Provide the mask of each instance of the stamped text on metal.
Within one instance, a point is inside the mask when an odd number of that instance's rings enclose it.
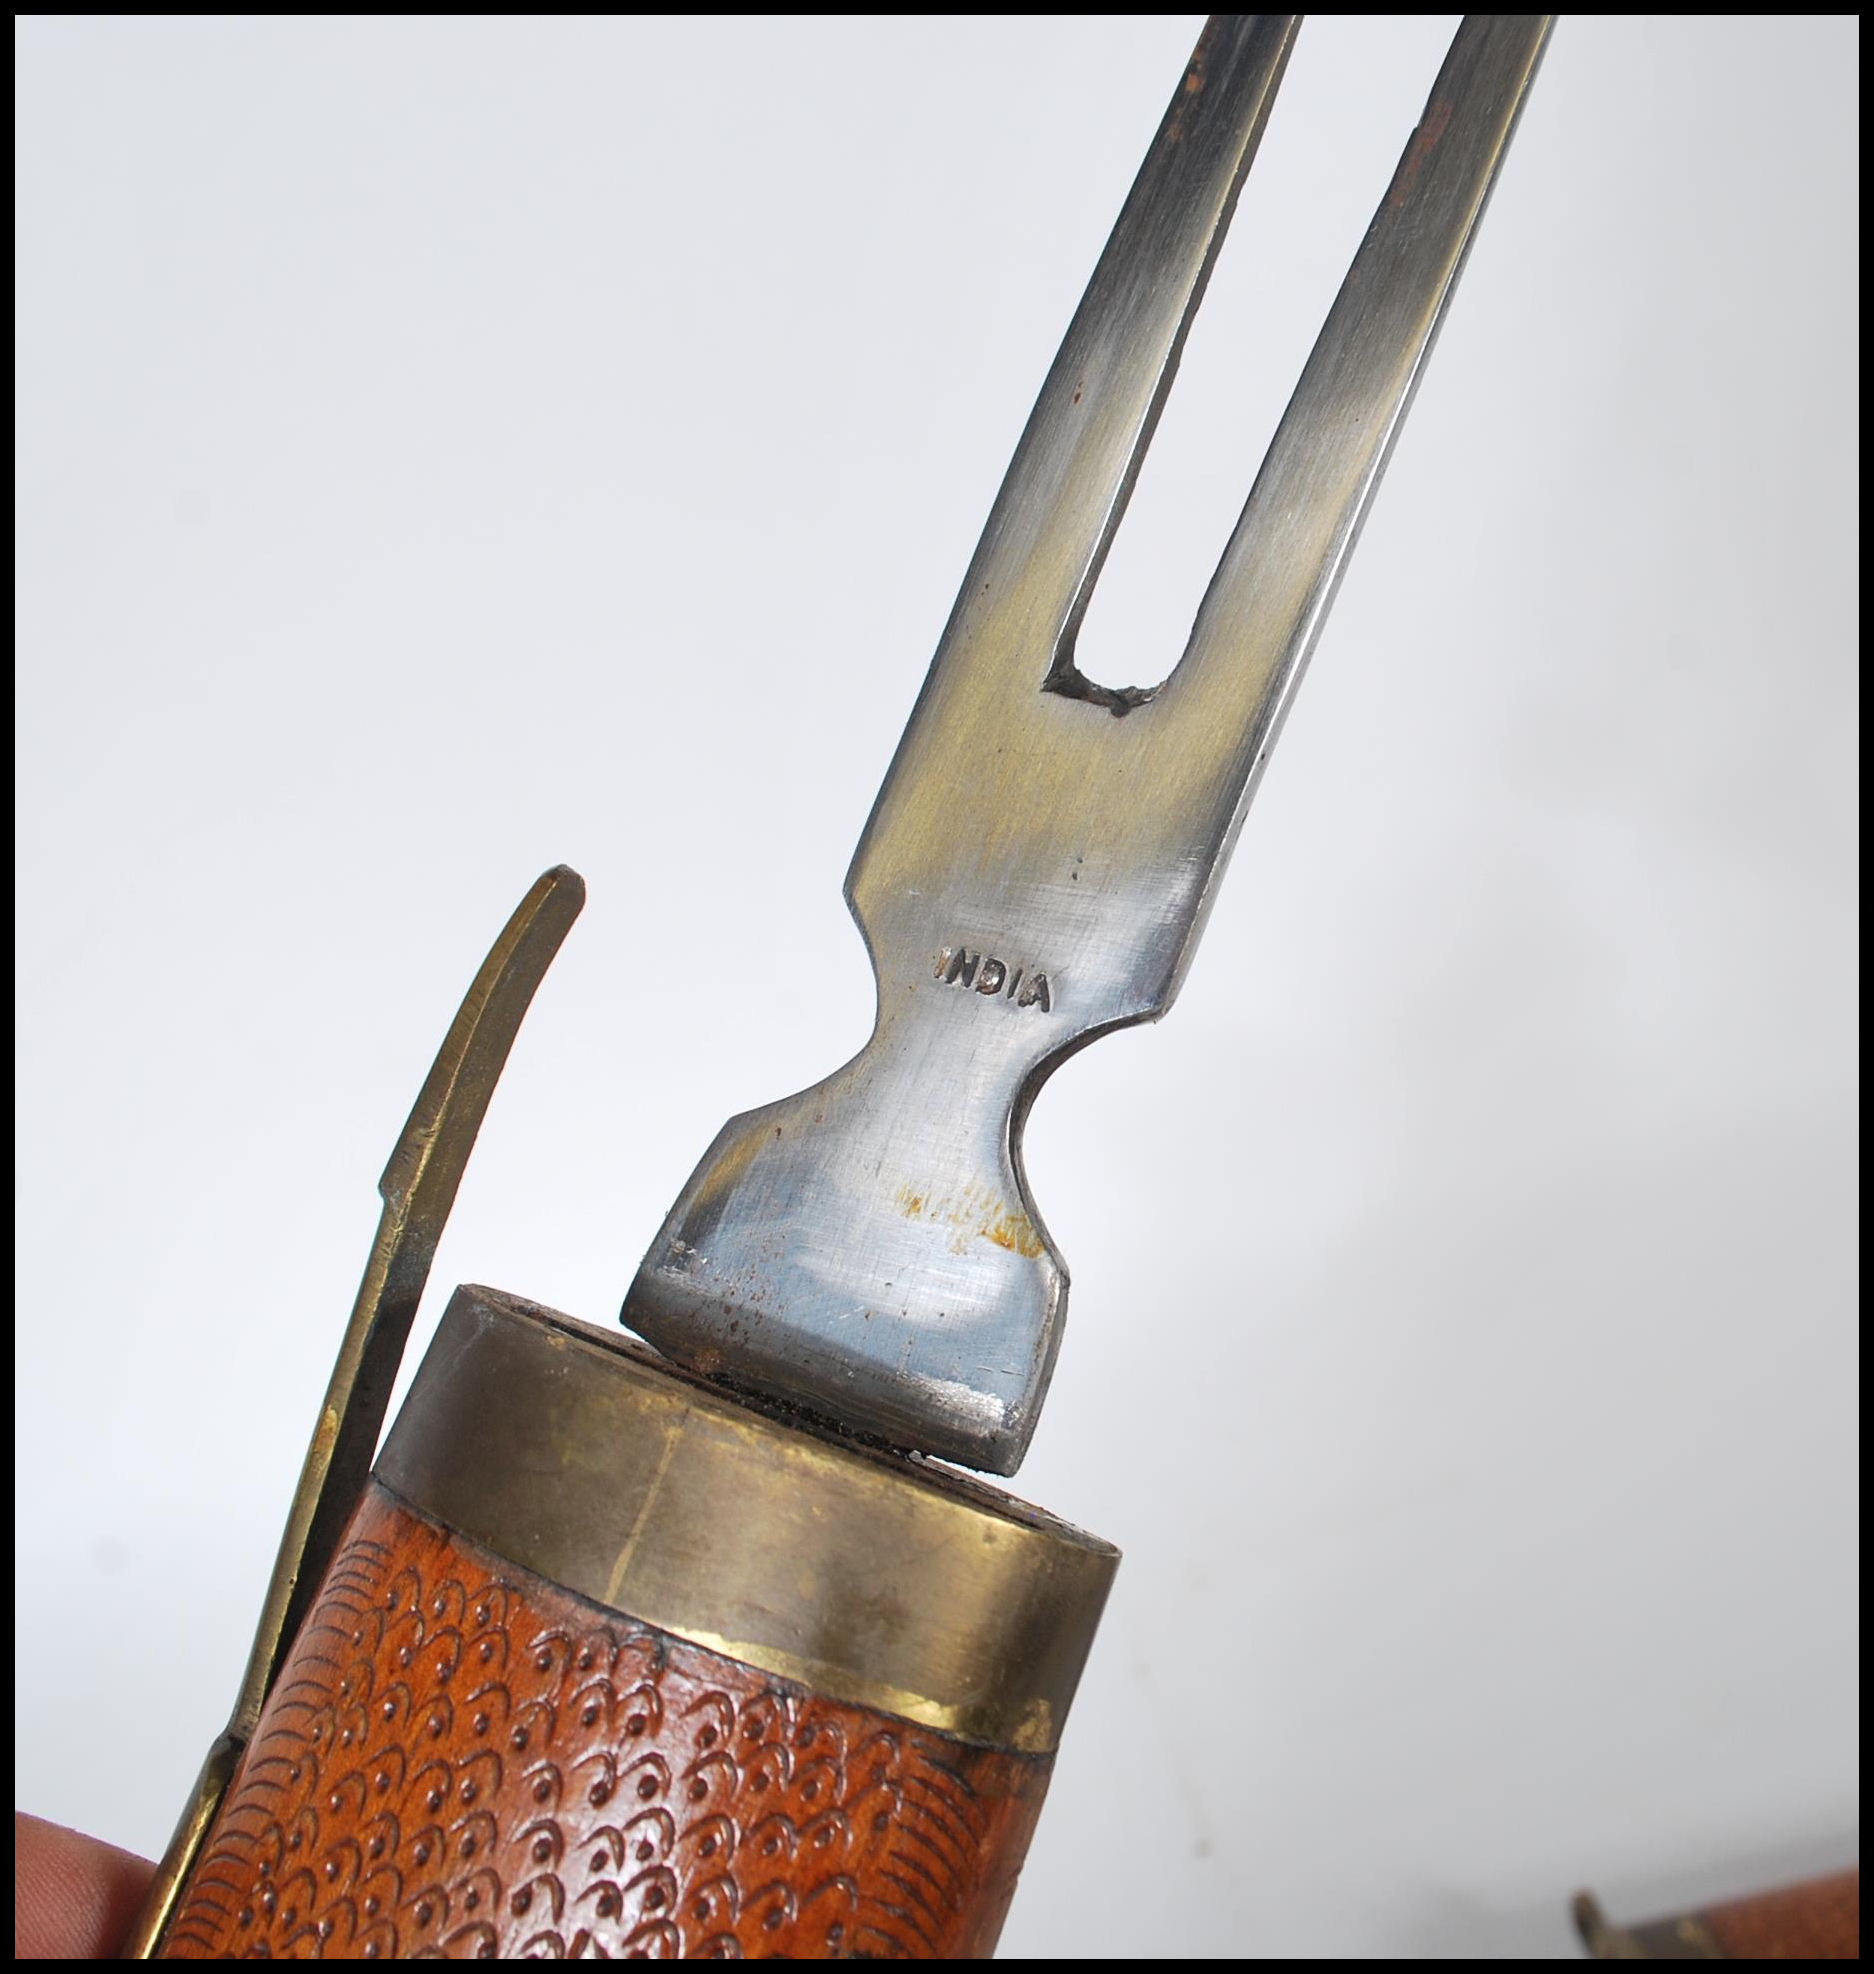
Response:
[[[973,990],[989,998],[1001,996],[1010,1000],[1018,1007],[1052,1011],[1052,995],[1047,974],[1037,971],[1028,971],[991,956],[958,945],[945,947],[937,956],[933,976],[942,982]]]

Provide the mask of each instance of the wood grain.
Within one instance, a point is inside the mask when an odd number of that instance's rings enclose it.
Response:
[[[1826,1959],[1859,1957],[1859,1878],[1858,1869],[1710,1908],[1696,1916],[1724,1957],[1736,1959]]]
[[[1817,1960],[1859,1958],[1859,1873],[1852,1870],[1679,1915],[1620,1927],[1610,1924],[1592,1893],[1579,1893],[1574,1902],[1575,1923],[1589,1954],[1596,1959],[1780,1959]]]
[[[160,1949],[160,1957],[981,1957],[993,1949],[1044,1794],[1051,1761],[977,1747],[862,1707],[822,1698],[615,1614],[514,1567],[422,1518],[373,1481],[291,1654]]]

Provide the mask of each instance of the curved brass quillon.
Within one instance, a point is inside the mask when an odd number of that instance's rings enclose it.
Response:
[[[364,1488],[396,1376],[436,1251],[497,1081],[540,982],[584,905],[585,883],[570,867],[556,866],[536,880],[495,941],[457,1012],[379,1182],[383,1212],[291,1504],[248,1663],[228,1726],[212,1745],[125,1946],[124,1958],[151,1958],[198,1855],[281,1666]]]

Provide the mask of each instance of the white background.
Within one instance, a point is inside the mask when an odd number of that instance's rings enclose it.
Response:
[[[668,1201],[725,1115],[816,1080],[864,1037],[871,983],[837,885],[1014,440],[1197,31],[1197,17],[1034,21],[27,20],[20,41],[20,1063],[17,1802],[153,1854],[231,1700],[281,1519],[376,1216],[373,1181],[485,945],[540,867],[574,862],[593,895],[519,1042],[439,1260],[419,1342],[454,1280],[485,1280],[606,1323]],[[1026,1954],[1562,1954],[1576,1884],[1627,1917],[1851,1861],[1856,1839],[1855,794],[1856,24],[1709,17],[1562,22],[1393,468],[1173,1019],[1076,1058],[1033,1114],[1030,1177],[1076,1280],[1066,1348],[1021,1490],[1127,1550],[1004,1945]],[[1093,677],[1143,683],[1166,671],[1289,387],[1434,75],[1451,19],[1309,25],[1080,650]]]

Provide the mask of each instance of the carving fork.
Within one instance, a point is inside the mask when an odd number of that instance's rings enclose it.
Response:
[[[1150,689],[1095,686],[1075,666],[1075,636],[1129,495],[1296,35],[1293,17],[1231,17],[1211,24],[1174,98],[1023,434],[846,880],[878,981],[877,1027],[861,1054],[810,1091],[730,1120],[691,1177],[629,1291],[623,1320],[670,1357],[891,1443],[1009,1475],[1027,1450],[1059,1346],[1068,1276],[1032,1203],[1021,1166],[1021,1124],[1042,1083],[1068,1055],[1106,1031],[1163,1015],[1175,995],[1247,806],[1321,627],[1468,251],[1547,33],[1542,17],[1472,17],[1464,26],[1305,369],[1174,670]]]
[[[1021,1125],[1045,1078],[1079,1046],[1168,1009],[1452,295],[1547,38],[1549,17],[1467,17],[1322,331],[1174,668],[1153,688],[1098,686],[1076,667],[1074,641],[1295,41],[1299,17],[1216,17],[1196,47],[1021,439],[846,880],[878,981],[876,1029],[860,1055],[805,1093],[731,1119],[686,1184],[629,1290],[623,1319],[663,1356],[491,1289],[459,1289],[371,1475],[364,1474],[433,1245],[509,1041],[579,902],[578,879],[549,872],[479,975],[385,1175],[386,1217],[309,1455],[236,1717],[211,1754],[130,1947],[132,1954],[961,1956],[993,1948],[1118,1555],[1111,1547],[916,1454],[1012,1474],[1028,1448],[1058,1348],[1068,1281],[1022,1175]]]

